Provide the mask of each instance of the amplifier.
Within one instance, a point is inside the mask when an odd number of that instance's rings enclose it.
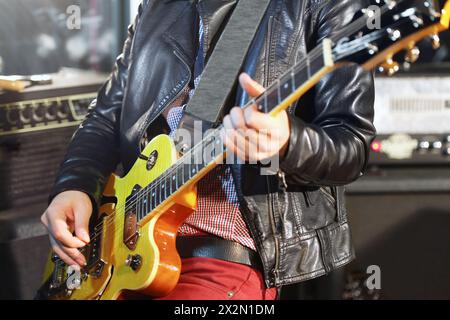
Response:
[[[418,165],[445,165],[450,163],[450,72],[441,74],[427,75],[403,75],[392,78],[377,77],[375,83],[376,90],[375,111],[375,124],[378,134],[377,139],[373,142],[370,163],[374,165],[395,165],[399,164]]]
[[[57,171],[66,151],[68,144],[76,129],[87,114],[91,102],[96,98],[97,92],[106,79],[103,75],[66,69],[54,76],[52,85],[35,87],[30,88],[20,93],[8,93],[0,94],[0,261],[0,273],[6,275],[0,289],[0,299],[32,299],[40,284],[44,266],[49,250],[48,236],[39,218],[47,206],[47,199],[53,185]]]
[[[398,164],[413,165],[439,165],[450,164],[450,134],[428,133],[430,134],[403,134],[379,135],[374,141],[371,146],[370,164],[375,165],[394,165]]]
[[[7,93],[0,95],[0,177],[2,177],[0,184],[0,210],[8,209],[32,204],[45,202],[55,178],[56,173],[65,153],[68,144],[73,134],[86,115],[91,102],[96,98],[96,94],[106,77],[89,72],[85,72],[70,70],[65,70],[53,77],[54,84],[50,85],[30,88],[20,93]]]

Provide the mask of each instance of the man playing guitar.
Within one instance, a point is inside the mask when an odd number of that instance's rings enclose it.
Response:
[[[279,175],[263,176],[256,165],[220,165],[198,183],[198,208],[179,230],[179,250],[182,257],[182,273],[177,288],[164,299],[276,299],[277,288],[323,275],[350,262],[354,256],[346,213],[342,186],[359,178],[366,164],[370,144],[375,134],[373,123],[374,88],[372,75],[353,65],[341,68],[326,76],[293,107],[274,116],[262,113],[255,107],[244,110],[240,108],[252,97],[257,96],[300,58],[326,38],[336,33],[349,23],[356,12],[368,5],[364,0],[273,0],[249,51],[229,113],[223,120],[225,144],[229,151],[249,162],[261,161],[279,155],[280,165]],[[78,250],[89,243],[89,219],[98,207],[107,178],[120,165],[126,173],[149,140],[160,133],[174,135],[186,105],[196,88],[210,54],[237,0],[162,1],[144,0],[111,76],[100,92],[89,115],[73,137],[50,198],[50,205],[41,218],[48,230],[53,251],[69,265],[86,265],[86,259]]]

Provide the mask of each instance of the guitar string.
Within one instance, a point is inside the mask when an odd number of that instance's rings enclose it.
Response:
[[[127,201],[133,201],[127,204],[127,202],[122,206],[117,208],[94,228],[107,227],[112,224],[119,215],[117,214],[119,210],[125,209],[124,212],[141,200],[155,191],[162,186],[161,180],[165,180],[170,175],[177,170],[178,170],[180,165],[185,165],[184,160],[186,160],[187,156],[194,156],[196,151],[200,148],[204,148],[205,136],[204,140],[195,146],[185,155],[178,160],[172,167],[167,170],[160,176],[152,182],[145,188],[136,194]],[[308,60],[315,59],[322,53],[322,45],[320,44],[313,49],[304,59],[294,66],[290,68],[278,79],[281,79],[290,73],[295,72],[295,69],[300,69],[307,65]],[[362,22],[366,23],[366,17],[363,16],[357,20],[340,33],[347,33],[352,34],[362,26]],[[279,80],[277,80],[271,85],[263,95],[250,101],[243,107],[245,108],[251,105],[259,99],[274,92],[270,90],[278,90],[277,84]],[[91,242],[103,234],[102,230],[97,233],[92,233]],[[342,38],[342,34],[338,34],[329,38],[335,41],[338,38]],[[217,134],[222,127],[213,131],[208,138],[211,138],[212,134]],[[151,211],[153,212],[167,200],[167,198]],[[383,6],[384,11],[388,10],[387,6]],[[143,218],[148,217],[147,213]],[[353,47],[357,46],[356,43]],[[176,190],[172,195],[176,193]]]
[[[185,161],[188,157],[190,159],[195,157],[196,153],[203,150],[207,144],[207,140],[212,138],[220,133],[220,131],[223,127],[222,126],[212,131],[209,135],[208,135],[203,138],[202,142],[193,147],[189,152],[178,160],[172,167],[167,170],[160,176],[152,182],[145,188],[141,190],[137,193],[125,203],[125,212],[139,201],[166,185],[167,180],[166,179],[174,174],[179,169],[181,165],[186,165]],[[285,75],[280,77],[281,79],[296,68],[303,68],[307,63],[308,58],[306,58],[293,67],[289,69]],[[259,97],[250,101],[242,108],[246,108],[252,105],[257,100],[264,97],[264,94]],[[278,90],[278,86],[270,86],[268,90],[265,94],[270,95],[274,90]],[[105,219],[112,218],[117,211],[124,208],[123,206],[116,209]],[[316,59],[318,56],[313,54],[309,59]],[[98,228],[105,224],[102,222],[97,225]],[[165,200],[157,206],[157,207],[164,203]],[[222,157],[223,153],[218,156]],[[193,177],[186,181],[187,182],[193,178]],[[273,84],[277,84],[276,80]],[[322,51],[317,52],[322,54]],[[176,191],[171,194],[177,193]]]
[[[139,201],[161,188],[163,184],[166,185],[166,180],[168,176],[172,175],[175,171],[179,169],[180,165],[185,165],[184,161],[187,157],[192,158],[199,149],[203,149],[204,147],[205,140],[218,133],[219,130],[215,130],[208,136],[204,138],[202,142],[195,146],[173,166],[167,170],[160,176],[156,179],[148,186],[133,196],[130,203],[130,199],[125,204],[125,212],[127,212],[129,208],[134,206]],[[279,78],[283,79],[286,75],[291,74],[297,69],[301,69],[308,64],[308,61],[316,59],[323,51],[318,49],[322,49],[322,45],[319,45],[314,49],[301,61],[293,67],[288,69],[286,73]],[[124,206],[117,208],[106,218],[104,222],[100,222],[97,226],[99,229],[103,224],[103,227],[107,227],[114,222],[116,217],[120,217],[117,214],[120,209],[121,212]],[[257,98],[250,101],[244,108],[249,106],[265,95],[269,95],[279,88],[277,85],[279,80],[277,80],[268,89],[264,94]],[[98,234],[92,234],[92,239],[95,239],[103,233],[100,230]],[[151,213],[167,200],[167,198],[151,211]],[[148,216],[147,213],[144,218]]]
[[[189,153],[189,156],[195,156],[196,149],[200,147],[204,149],[204,143],[205,139],[202,142],[195,146],[173,166],[166,171],[168,173],[162,175],[153,181],[150,185],[143,189],[144,190],[149,189],[140,195],[138,193],[132,197],[133,203],[127,206],[127,202],[125,202],[125,213],[129,207],[135,205],[138,201],[152,193],[161,187],[161,180],[164,180],[176,170],[178,170],[180,165],[184,165],[184,161]],[[287,71],[285,75],[282,76],[278,79],[282,79],[289,72],[295,72],[295,68],[299,69],[303,68],[308,61],[308,59],[316,59],[318,54],[322,52],[320,51],[314,52],[315,50],[320,48],[320,45],[314,49],[299,63],[292,68]],[[117,207],[108,217],[98,224],[96,228],[103,227],[101,228],[107,227],[113,223],[118,216],[117,213]],[[269,95],[275,89],[279,90],[279,87],[274,88],[269,86],[268,90],[261,96],[250,101],[244,108],[248,107],[254,103],[262,97]],[[91,241],[97,238],[102,235],[104,230],[102,228],[98,234],[93,233],[92,236]],[[118,224],[122,227],[122,231],[116,234],[116,238],[122,236],[124,224]],[[164,203],[168,199],[165,199],[154,209],[150,212],[154,212],[158,207]],[[214,130],[213,133],[217,134],[220,129]],[[278,80],[273,83],[276,84],[280,84],[280,80]],[[356,26],[352,29],[357,31],[358,27]],[[143,217],[148,217],[148,212],[145,216]],[[117,240],[114,237],[113,241]],[[171,194],[175,194],[177,191],[175,192]],[[351,46],[346,46],[351,48]],[[149,187],[153,185],[150,189]],[[124,209],[122,207],[120,210]],[[356,45],[353,45],[354,48]]]

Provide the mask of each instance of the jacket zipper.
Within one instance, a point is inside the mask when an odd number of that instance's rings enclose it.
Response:
[[[278,277],[280,260],[280,243],[279,238],[277,235],[276,225],[275,218],[273,210],[273,200],[271,194],[269,177],[266,177],[266,180],[268,192],[268,206],[270,222],[272,233],[274,237],[275,247],[275,263],[274,267],[271,271],[273,278],[274,284],[276,287],[279,281]]]
[[[272,36],[272,32],[274,17],[270,15],[268,23],[268,35],[266,47],[267,47],[266,51],[265,66],[266,76],[265,87],[269,87],[270,83],[269,82],[271,71],[269,66],[271,49]]]
[[[166,107],[170,105],[179,98],[184,91],[188,87],[192,77],[192,73],[188,65],[178,52],[175,50],[173,51],[175,55],[183,64],[188,72],[189,75],[188,80],[182,88],[177,92],[175,96],[171,99],[162,107],[160,112],[157,114],[155,118],[159,117],[165,110]],[[146,125],[146,129],[141,133],[138,141],[141,142],[143,138],[147,131],[147,127]],[[144,150],[140,150],[141,153]]]
[[[274,238],[275,248],[275,262],[274,267],[271,271],[273,285],[277,286],[279,282],[279,276],[280,254],[280,241],[277,235],[275,216],[273,210],[273,199],[271,195],[270,181],[267,175],[266,181],[268,193],[267,197],[268,201],[268,207],[270,224],[272,232]],[[270,58],[271,44],[272,37],[271,36],[274,17],[270,15],[268,23],[268,35],[266,47],[266,57],[265,66],[266,76],[265,87],[269,86],[269,80],[271,71],[269,67]]]

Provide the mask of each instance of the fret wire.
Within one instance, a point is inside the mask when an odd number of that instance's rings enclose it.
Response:
[[[164,197],[163,202],[168,198],[167,189],[167,178],[168,177],[164,178]]]
[[[164,200],[168,199],[170,196],[170,186],[167,185],[171,182],[168,175],[165,179],[165,198]]]
[[[141,215],[140,213],[138,221],[142,220],[142,219],[145,215],[146,214],[145,207],[145,196],[141,196]]]
[[[180,184],[183,185],[183,180],[182,182],[183,176],[183,167],[184,166],[180,165],[177,170],[177,188],[180,188]]]
[[[141,217],[140,221],[146,214],[146,209],[145,207],[146,203],[145,199],[145,195],[144,195],[141,200],[142,203],[141,208]]]
[[[311,78],[311,71],[310,58],[308,54],[306,57],[306,58],[307,71],[308,79]]]
[[[159,205],[162,203],[162,194],[161,185],[158,186],[159,196],[158,194],[159,198],[159,202],[156,204]]]
[[[160,181],[160,188],[162,189],[161,196],[161,203],[163,203],[165,199],[166,195],[166,180],[163,176],[161,183]]]
[[[156,186],[154,186],[152,190],[152,205],[153,209],[156,209],[157,205],[157,201]]]
[[[164,195],[164,199],[163,201],[167,200],[170,196],[170,187],[168,187],[168,183],[169,179],[168,179],[169,177],[168,176],[164,178],[164,187],[165,185],[164,190],[165,190]]]
[[[146,217],[148,213],[147,208],[148,200],[148,196],[146,190],[144,189],[143,201],[142,210],[143,210],[141,220],[145,217]]]
[[[138,218],[139,218],[141,214],[141,208],[140,210],[141,202],[141,198],[139,197],[137,201],[137,202],[136,206],[137,205],[136,210],[137,212],[136,211]]]
[[[292,67],[290,75],[291,77],[292,92],[294,93],[296,90],[297,89],[295,81],[295,75],[294,70]]]
[[[277,89],[278,101],[278,105],[281,104],[282,100],[281,93],[281,83],[280,79],[277,79],[276,84],[277,82]]]
[[[168,198],[167,183],[167,177],[164,177],[163,180],[163,187],[164,191],[163,198],[162,202],[163,202]]]
[[[281,79],[281,83],[282,83],[281,87],[282,97],[282,101],[283,101],[289,97],[294,91],[292,88],[291,83],[291,79],[289,74],[285,74]]]
[[[169,189],[170,191],[170,186],[168,189],[168,177],[166,177],[165,179],[164,177],[165,193],[164,201],[170,196]]]
[[[153,201],[154,197],[153,194],[153,190],[154,189],[150,188],[149,195],[149,207],[150,211],[153,211],[154,207]]]
[[[194,150],[194,163],[193,161],[194,167],[192,177],[193,177],[198,173],[199,163],[201,163],[200,159],[199,158],[199,150]],[[202,144],[201,144],[202,146],[204,145]]]
[[[172,189],[172,182],[173,182],[172,178],[172,174],[169,174],[167,178],[167,181],[168,187],[166,187],[168,191],[166,192],[168,192],[168,196],[167,198],[169,197],[173,194]]]
[[[192,168],[192,161],[190,161],[190,163],[188,165],[188,174],[189,180],[193,177],[191,176]]]
[[[146,214],[145,212],[146,216],[150,211],[149,204],[149,194],[147,193],[145,197],[146,197]]]
[[[171,194],[173,195],[177,190],[176,180],[177,176],[177,172],[176,167],[175,169],[171,174],[170,184],[171,188]]]
[[[140,214],[138,218],[138,221],[142,220],[142,219],[145,215],[146,214],[145,209],[145,196],[141,196],[141,203],[140,210]]]
[[[139,202],[139,214],[138,216],[139,220],[141,216],[142,217],[144,213],[143,210],[143,201],[142,196]]]
[[[268,96],[266,91],[264,94],[264,112],[267,113],[268,111]]]
[[[181,174],[182,184],[183,184],[187,183],[186,182],[184,179],[185,172],[184,163],[183,161],[182,163],[182,167],[181,165],[182,171],[182,176]]]
[[[140,218],[140,214],[139,205],[137,202],[135,210],[136,218],[138,219]]]
[[[168,177],[169,183],[169,195],[173,194],[172,193],[172,182],[173,182],[172,178],[172,174],[171,173]]]

